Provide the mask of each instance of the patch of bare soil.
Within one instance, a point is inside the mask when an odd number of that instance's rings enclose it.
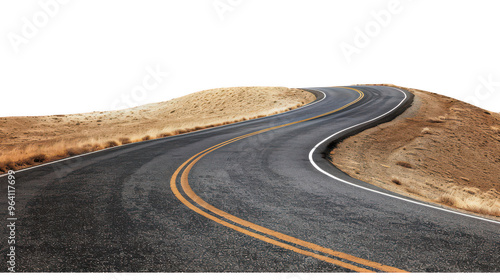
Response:
[[[350,176],[403,195],[418,199],[484,215],[497,220],[500,216],[500,114],[491,112],[457,100],[433,93],[415,89],[403,88],[415,94],[414,104],[404,113],[392,121],[367,130],[343,141],[330,154],[332,163]]]
[[[5,172],[9,169],[15,170],[75,155],[124,144],[169,136],[275,114],[287,111],[302,106],[315,100],[314,95],[306,91],[281,87],[236,87],[206,90],[164,102],[145,105],[125,110],[66,115],[59,115],[32,117],[6,117],[0,118],[0,173]]]

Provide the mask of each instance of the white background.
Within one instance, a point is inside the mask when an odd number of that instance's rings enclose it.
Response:
[[[151,0],[129,1],[67,0],[67,4],[60,4],[55,0],[27,1],[12,1],[0,0],[0,116],[58,114],[107,110],[136,105],[167,100],[204,89],[235,86],[272,86],[303,87],[347,85],[361,83],[388,83],[427,90],[457,98],[496,112],[500,111],[500,46],[499,33],[500,21],[498,1],[425,1],[396,0],[395,10],[387,7],[392,0],[342,1],[322,0],[221,0],[159,1]],[[149,80],[150,89],[141,91],[143,80],[148,79],[149,71],[157,68],[170,74],[157,80]],[[341,47],[347,44],[357,49],[357,53],[346,57]],[[57,3],[46,8],[41,3]]]

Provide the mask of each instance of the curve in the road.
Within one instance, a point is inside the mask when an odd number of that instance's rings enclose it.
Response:
[[[392,267],[339,252],[305,241],[275,231],[252,223],[234,216],[219,209],[209,204],[196,194],[191,188],[188,181],[189,172],[196,163],[206,155],[222,147],[246,138],[269,131],[315,119],[335,113],[349,107],[363,99],[364,95],[362,91],[354,88],[342,87],[359,93],[359,97],[353,101],[335,110],[313,117],[261,130],[234,138],[211,147],[193,156],[181,165],[175,172],[171,178],[170,186],[176,197],[190,209],[205,217],[225,226],[258,239],[304,255],[313,257],[357,272],[372,272],[376,271],[393,272],[406,272],[403,270]],[[178,189],[176,181],[182,170],[181,187],[188,197],[205,209],[219,216],[219,218],[205,211],[194,205],[185,198]],[[336,259],[302,249],[304,248],[320,252],[338,258]],[[267,237],[270,236],[286,242],[286,243]],[[405,101],[403,100],[397,107],[398,107]]]
[[[372,123],[376,122],[381,119],[390,114],[399,107],[407,100],[408,96],[403,90],[396,89],[401,92],[405,97],[399,104],[389,111],[375,118],[353,126],[344,129],[331,135],[324,139],[315,146],[309,153],[309,160],[314,167],[320,172],[336,180],[364,190],[372,192],[389,197],[418,205],[435,209],[459,215],[484,221],[497,224],[500,224],[500,221],[493,220],[475,215],[473,215],[456,211],[447,208],[439,207],[434,205],[428,204],[394,195],[369,188],[360,185],[340,178],[326,171],[320,167],[314,160],[313,155],[318,152],[321,148],[323,146],[333,139],[349,130],[357,131],[357,127],[362,128],[358,130],[364,130],[363,126]]]

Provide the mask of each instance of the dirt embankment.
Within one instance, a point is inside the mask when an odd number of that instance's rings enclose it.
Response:
[[[500,215],[500,114],[487,111],[460,101],[430,92],[404,88],[416,95],[413,106],[394,120],[363,132],[343,141],[330,154],[332,163],[351,176],[389,190],[414,198],[451,207],[489,216],[498,219]]]
[[[199,92],[164,102],[145,105],[125,110],[66,115],[58,115],[34,117],[6,117],[0,118],[0,173],[4,172],[10,168],[15,170],[79,154],[124,144],[169,136],[270,115],[290,110],[311,102],[315,100],[314,95],[306,91],[281,87],[240,87],[213,89]]]

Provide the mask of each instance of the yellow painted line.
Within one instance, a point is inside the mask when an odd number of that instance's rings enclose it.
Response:
[[[360,94],[358,98],[352,102],[338,109],[310,118],[261,130],[231,139],[218,144],[196,154],[182,164],[174,173],[171,179],[171,189],[178,199],[192,210],[218,223],[253,237],[295,252],[322,260],[351,270],[361,272],[373,272],[373,271],[321,255],[306,251],[270,238],[250,231],[220,219],[202,210],[188,201],[179,191],[176,184],[176,179],[183,168],[187,165],[181,176],[181,186],[183,190],[191,199],[204,208],[222,217],[235,223],[253,230],[309,249],[327,254],[368,267],[387,272],[406,272],[399,269],[339,252],[305,241],[286,235],[252,223],[234,216],[210,205],[194,193],[188,182],[188,176],[191,169],[201,158],[215,150],[232,143],[248,137],[268,131],[314,119],[340,111],[360,101],[364,96],[362,91],[351,88],[347,88],[355,91]]]
[[[177,169],[171,179],[171,188],[175,196],[184,204],[189,208],[199,214],[220,224],[237,231],[258,239],[277,246],[293,251],[297,253],[316,258],[333,264],[339,266],[347,268],[354,271],[361,272],[373,272],[373,271],[359,267],[317,254],[304,250],[295,247],[275,240],[270,238],[250,231],[222,220],[210,214],[205,212],[192,204],[184,198],[177,188],[175,181],[181,169]]]

